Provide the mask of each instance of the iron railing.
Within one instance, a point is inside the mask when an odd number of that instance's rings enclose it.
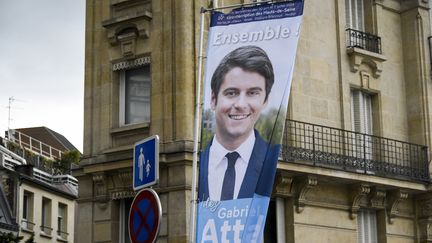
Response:
[[[14,143],[18,144],[22,147],[31,151],[32,152],[53,160],[57,159],[61,159],[63,153],[62,151],[51,146],[16,130],[10,129],[7,134],[7,140]]]
[[[33,232],[34,230],[35,223],[32,222],[26,219],[22,219],[21,224],[22,228],[29,231]]]
[[[52,228],[48,226],[42,225],[40,226],[41,232],[42,232],[46,235],[51,236],[52,234],[53,228]]]
[[[60,239],[65,240],[69,239],[68,238],[69,233],[68,233],[64,231],[59,230],[57,231],[57,235]]]
[[[428,147],[387,138],[370,135],[324,126],[291,120],[287,120],[285,128],[284,144],[281,155],[284,162],[293,162],[312,165],[359,173],[371,174],[384,177],[425,182],[430,182],[428,163]]]
[[[62,184],[64,185],[68,184],[72,186],[78,191],[78,180],[74,177],[70,175],[66,174],[60,175],[54,175],[46,172],[37,168],[33,168],[33,177],[38,180],[50,184]],[[16,167],[27,163],[25,160],[21,158],[18,160],[10,155],[2,152],[7,151],[7,149],[0,145],[0,168],[5,168],[12,171],[16,171]],[[19,157],[16,154],[15,157]]]
[[[381,38],[372,34],[352,29],[348,28],[347,30],[346,28],[347,42],[347,47],[356,47],[369,51],[380,54],[382,53],[381,46]]]

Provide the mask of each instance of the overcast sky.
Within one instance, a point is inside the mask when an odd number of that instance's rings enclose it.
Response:
[[[0,0],[0,136],[4,138],[4,132],[8,127],[8,116],[9,97],[14,97],[15,101],[12,102],[10,128],[19,128],[45,126],[63,135],[82,152],[83,122],[84,66],[84,38],[85,16],[85,0]]]

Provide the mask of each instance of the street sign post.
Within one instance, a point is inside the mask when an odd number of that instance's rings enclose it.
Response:
[[[131,208],[129,214],[128,226],[129,230],[129,236],[132,243],[154,243],[159,233],[159,228],[162,215],[162,212],[160,200],[156,192],[153,189],[147,188],[140,191],[135,197],[132,203]]]
[[[134,147],[133,172],[133,189],[136,191],[141,189],[158,183],[159,175],[159,136],[155,135],[135,143]]]

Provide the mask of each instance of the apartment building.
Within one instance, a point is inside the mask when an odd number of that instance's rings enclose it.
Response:
[[[0,187],[5,196],[3,203],[2,209],[9,209],[13,224],[16,225],[17,234],[25,240],[34,235],[34,242],[74,242],[75,213],[76,207],[75,201],[78,195],[78,183],[77,179],[68,174],[62,174],[52,166],[47,166],[46,163],[54,163],[55,159],[60,159],[62,154],[65,150],[61,151],[41,141],[15,130],[12,132],[10,130],[6,139],[1,138],[0,151]],[[12,133],[17,137],[12,137]]]
[[[430,42],[431,30],[429,0],[322,0],[318,1],[305,1],[304,13],[290,97],[282,151],[266,224],[264,242],[328,242],[360,243],[369,242],[432,242],[432,199],[429,168],[431,139],[431,70]],[[132,147],[135,142],[155,134],[160,136],[160,183],[153,188],[158,192],[162,202],[163,216],[158,242],[187,242],[189,228],[193,141],[194,99],[197,77],[200,9],[252,2],[245,0],[194,1],[188,0],[113,0],[107,1],[87,0],[84,152],[80,168],[74,171],[80,185],[76,242],[129,242],[127,231],[128,209],[134,195],[132,188]]]

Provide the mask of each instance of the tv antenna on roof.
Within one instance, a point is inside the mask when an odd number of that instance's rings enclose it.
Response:
[[[15,100],[13,96],[12,96],[10,97],[9,98],[9,102],[7,107],[8,109],[8,133],[10,129],[11,115],[11,110],[12,106],[11,106],[13,101]]]
[[[12,107],[12,103],[15,101],[25,101],[23,100],[16,99],[12,96],[10,97],[9,98],[9,102],[7,107],[5,108],[8,108],[8,132],[10,129],[10,124],[12,120],[11,113],[11,109],[14,108],[14,109],[16,108]]]

